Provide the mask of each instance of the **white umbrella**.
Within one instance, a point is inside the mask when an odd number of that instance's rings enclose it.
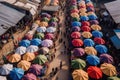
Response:
[[[37,30],[37,32],[41,32],[42,33],[46,32],[46,27],[38,27]]]
[[[42,41],[41,45],[44,47],[49,47],[53,45],[53,41],[48,39],[46,39]]]
[[[48,32],[52,33],[56,31],[56,28],[54,27],[48,27],[47,29],[47,33]]]
[[[37,47],[39,46],[31,45],[26,49],[26,52],[34,53],[34,52],[38,51],[39,48]]]
[[[6,80],[8,79],[4,76],[0,76],[0,80]]]
[[[21,46],[17,48],[15,52],[16,53],[20,54],[21,55],[25,53],[26,53],[26,47]]]
[[[4,64],[0,69],[0,74],[3,75],[8,75],[13,68],[13,65],[11,64]],[[0,78],[0,80],[1,80],[1,79]]]

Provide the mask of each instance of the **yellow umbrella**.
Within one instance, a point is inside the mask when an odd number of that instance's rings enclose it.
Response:
[[[28,53],[30,52],[26,53],[23,55],[23,60],[29,61],[33,61],[31,60],[35,59],[35,54],[33,53]]]
[[[82,12],[81,14],[80,12],[80,16],[87,16],[87,13],[86,12]]]
[[[100,66],[102,67],[100,67],[103,73],[108,76],[113,76],[117,74],[116,68],[111,64],[105,63]]]
[[[20,54],[15,54],[11,55],[8,59],[8,61],[12,63],[18,62],[22,59],[21,58]]]
[[[86,31],[82,32],[82,36],[85,38],[91,38],[92,36],[93,35],[89,32]]]
[[[85,53],[89,55],[97,55],[97,52],[94,47],[85,47]]]
[[[87,11],[86,8],[82,8],[78,10],[82,13],[83,11],[85,13]]]
[[[79,18],[79,14],[77,13],[71,13],[71,16],[74,17]]]
[[[74,80],[88,80],[88,73],[87,73],[81,69],[77,70],[75,70],[72,74]]]
[[[94,30],[101,30],[101,27],[99,25],[95,24],[91,25],[91,28]]]
[[[30,62],[23,60],[21,60],[17,65],[18,68],[21,68],[26,71],[30,68],[31,64]]]
[[[93,12],[89,12],[86,14],[91,15],[95,15],[95,16],[97,15]]]
[[[48,22],[41,21],[43,22],[40,23],[40,27],[47,27],[48,26]]]
[[[40,20],[36,20],[35,23],[39,25],[40,25]]]

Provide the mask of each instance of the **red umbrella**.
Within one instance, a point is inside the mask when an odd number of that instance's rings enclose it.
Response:
[[[74,38],[80,38],[81,36],[80,32],[79,32],[75,31],[77,32],[72,32],[71,37]]]
[[[45,35],[45,39],[54,39],[54,34],[50,33],[48,33]]]
[[[25,34],[25,38],[29,40],[32,40],[33,36],[32,34]]]
[[[97,37],[95,39],[94,37],[94,42],[98,44],[105,44],[105,43],[104,39]]]
[[[82,24],[82,26],[90,26],[90,23],[87,21],[83,21]]]
[[[69,12],[74,13],[79,13],[79,10],[77,9],[73,9]]]
[[[72,42],[73,46],[78,47],[83,45],[83,41],[80,39],[73,39]]]
[[[34,74],[30,73],[27,73],[27,74],[23,76],[22,80],[37,80],[37,78]]]
[[[88,26],[82,26],[81,29],[82,31],[86,31],[90,32],[91,30],[92,29]]]
[[[87,72],[90,77],[94,79],[98,79],[102,78],[102,73],[101,69],[95,66],[90,66],[89,68],[88,66]]]

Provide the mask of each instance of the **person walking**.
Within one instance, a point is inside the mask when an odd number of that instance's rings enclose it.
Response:
[[[62,61],[60,61],[60,69],[62,69]]]

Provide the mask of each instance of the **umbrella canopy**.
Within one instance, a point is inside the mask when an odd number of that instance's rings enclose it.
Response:
[[[79,10],[77,9],[74,9],[70,10],[70,13],[79,13]]]
[[[80,31],[80,27],[72,27],[71,30],[74,31]]]
[[[77,17],[73,17],[72,20],[73,21],[79,21],[81,19]]]
[[[37,64],[34,64],[29,68],[28,73],[32,73],[36,75],[37,77],[37,75],[41,75],[41,71],[43,67],[42,66]]]
[[[56,17],[52,17],[50,20],[50,22],[58,22],[58,18]]]
[[[76,5],[72,5],[71,7],[70,5],[70,10],[75,9],[77,9],[77,6]]]
[[[6,76],[0,76],[0,80],[7,80]]]
[[[74,17],[79,18],[79,14],[77,13],[71,13],[71,17]]]
[[[45,53],[49,53],[50,49],[49,51],[49,48],[45,47],[41,47],[43,48],[40,48],[39,52],[41,50],[45,52]]]
[[[44,55],[38,55],[33,62],[34,63],[42,65],[43,64],[48,61],[46,56]]]
[[[26,49],[26,52],[34,53],[34,52],[38,51],[39,48],[37,47],[39,46],[31,45]]]
[[[79,14],[81,15],[79,16],[87,16],[87,13],[83,12]]]
[[[8,75],[13,68],[13,65],[11,64],[4,64],[0,69],[0,74],[3,75]]]
[[[95,24],[99,24],[98,20],[90,20],[90,24],[92,25]]]
[[[76,60],[72,60],[71,63],[71,67],[74,69],[82,69],[86,67],[86,62],[84,60],[80,59],[74,59]]]
[[[44,33],[36,33],[34,36],[34,38],[43,39],[44,37]]]
[[[95,48],[99,53],[107,53],[108,50],[106,46],[104,45],[96,45]]]
[[[89,78],[87,73],[81,69],[77,70],[74,70],[72,74],[74,80],[88,80],[88,78]]]
[[[89,20],[96,20],[97,18],[97,16],[95,15],[88,15]]]
[[[34,60],[35,58],[35,54],[34,53],[30,53],[28,52],[23,55],[23,60],[30,61]]]
[[[56,28],[54,27],[48,27],[46,31],[50,33],[54,33],[56,30]]]
[[[77,21],[73,21],[75,22],[72,22],[72,26],[81,26],[81,23]]]
[[[46,39],[42,41],[41,45],[44,47],[49,47],[53,46],[53,41],[48,39]]]
[[[92,36],[93,35],[89,32],[86,31],[82,32],[82,36],[85,38],[91,38]]]
[[[43,17],[47,17],[50,18],[52,16],[50,14],[46,13],[41,13],[42,18]]]
[[[117,75],[117,73],[116,68],[111,64],[105,63],[100,66],[102,67],[100,67],[103,73],[108,76],[113,76]]]
[[[82,8],[78,10],[80,11],[78,12],[82,12],[80,13],[84,12],[85,13],[87,11],[86,8]]]
[[[48,33],[45,35],[45,39],[54,39],[55,38],[54,34],[50,33]]]
[[[9,75],[12,80],[21,80],[22,76],[23,78],[24,72],[21,68],[14,68],[12,71],[11,70]]]
[[[107,80],[120,80],[120,78],[116,76],[112,77],[108,77]]]
[[[12,63],[18,62],[22,59],[21,58],[20,54],[12,54],[8,59],[8,61]]]
[[[83,41],[80,39],[73,39],[72,42],[73,46],[77,47],[82,46],[83,46]]]
[[[28,33],[26,34],[25,35],[25,39],[31,40],[33,38],[33,34],[29,33]]]
[[[91,26],[92,30],[101,30],[101,27],[99,25],[95,24],[94,24],[92,25]]]
[[[94,42],[98,44],[105,44],[105,43],[104,39],[97,37],[95,39],[94,37]]]
[[[83,43],[84,41],[84,46],[86,46],[90,47],[95,45],[94,41],[91,39],[84,39]]]
[[[94,7],[89,7],[88,5],[87,10],[88,12],[93,11],[94,12],[95,11]]]
[[[21,46],[19,47],[15,50],[15,53],[22,55],[25,53],[26,53],[26,47]]]
[[[48,22],[50,20],[48,19],[50,18],[44,17],[40,20],[43,21]]]
[[[31,63],[25,60],[21,60],[17,65],[17,67],[23,69],[25,71],[26,71],[30,68],[31,64]]]
[[[72,38],[80,38],[81,36],[80,32],[79,32],[75,31],[77,32],[72,32],[71,35]]]
[[[46,26],[48,26],[48,22],[42,21],[41,23],[40,21],[40,26],[48,27]]]
[[[39,46],[41,43],[41,39],[35,38],[31,40],[31,45]]]
[[[98,65],[100,62],[100,60],[97,56],[93,55],[88,55],[86,61],[91,65]]]
[[[102,78],[102,73],[101,69],[95,66],[90,66],[89,68],[88,66],[87,72],[90,77],[94,79],[98,79]]]
[[[88,21],[90,19],[86,16],[82,16],[80,17],[81,21]]]
[[[75,57],[79,57],[84,55],[85,53],[84,49],[82,48],[74,48],[73,50],[73,54]]]
[[[53,27],[57,26],[57,22],[50,22],[49,26],[55,26]]]
[[[97,52],[94,47],[85,47],[85,53],[89,55],[97,55]]]
[[[113,57],[108,54],[101,54],[100,57],[100,61],[106,63],[110,63],[111,65],[114,61],[113,62]]]
[[[103,37],[103,36],[102,32],[98,31],[94,30],[96,31],[92,31],[92,35],[95,37],[101,37],[99,38]]]
[[[82,26],[90,26],[90,23],[87,21],[82,21]]]
[[[20,46],[27,47],[30,45],[30,41],[28,40],[22,40],[19,44]]]
[[[38,33],[42,33],[46,32],[46,27],[38,27],[37,30]]]
[[[37,77],[32,73],[27,73],[27,74],[23,76],[22,80],[37,80]]]
[[[91,31],[91,28],[88,26],[82,26],[81,29],[83,31],[89,31],[87,32]]]

